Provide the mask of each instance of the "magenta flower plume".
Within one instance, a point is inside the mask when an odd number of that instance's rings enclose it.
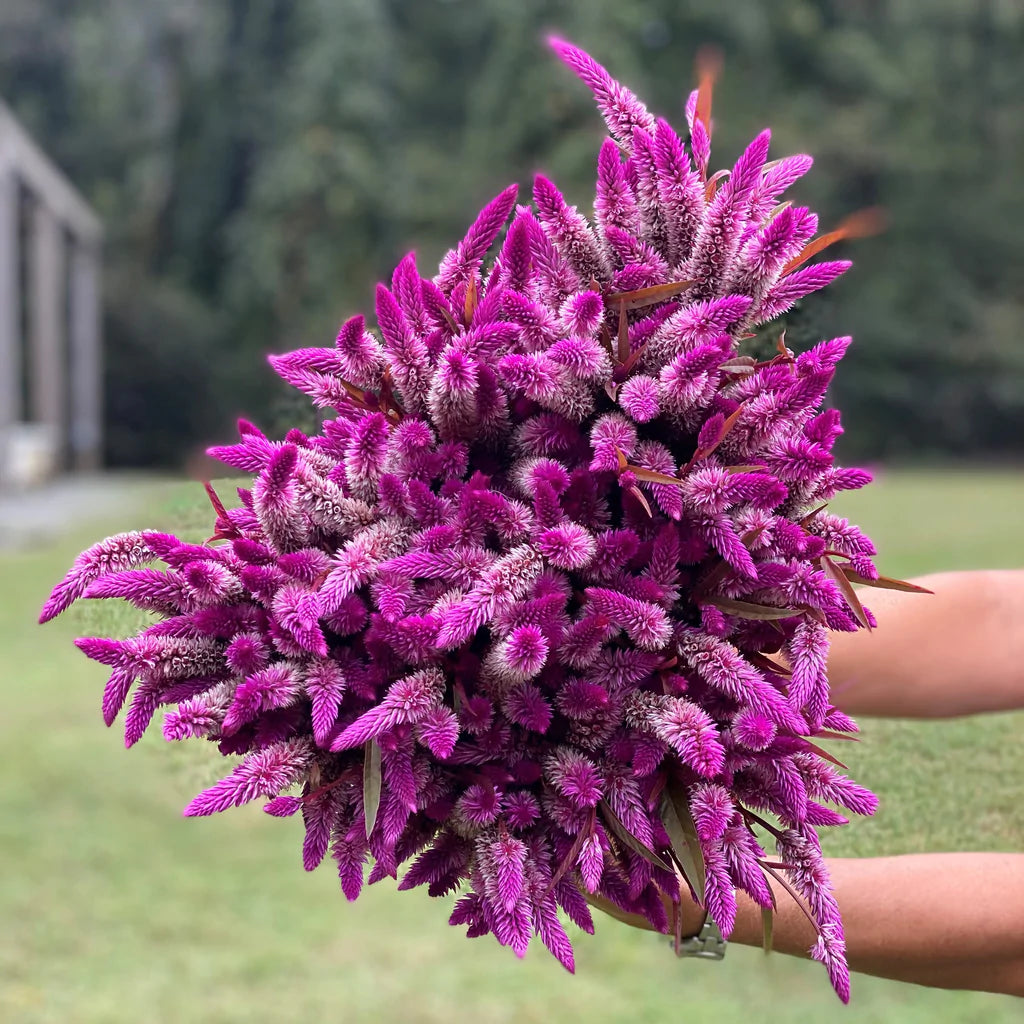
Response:
[[[277,442],[243,421],[238,442],[210,453],[253,479],[236,508],[218,507],[213,539],[201,546],[152,532],[116,535],[84,552],[43,609],[44,622],[81,597],[122,597],[153,616],[132,640],[80,639],[80,649],[112,670],[101,706],[108,725],[126,705],[126,742],[135,743],[162,705],[167,740],[203,737],[240,761],[224,779],[191,801],[185,814],[204,815],[262,798],[270,815],[303,817],[303,865],[311,871],[331,852],[346,897],[388,875],[439,896],[462,891],[450,920],[523,953],[535,936],[571,971],[574,955],[560,915],[592,932],[585,894],[594,893],[668,931],[681,873],[725,934],[733,927],[737,889],[771,907],[762,831],[776,836],[782,861],[819,930],[814,950],[844,999],[848,991],[842,929],[814,829],[875,809],[875,798],[824,758],[814,736],[857,728],[831,702],[825,669],[829,630],[856,630],[872,623],[850,582],[884,585],[871,561],[875,548],[856,528],[821,508],[836,492],[866,484],[868,474],[834,465],[839,414],[821,403],[848,338],[760,361],[743,350],[749,334],[847,269],[846,262],[808,263],[817,218],[779,197],[811,164],[805,156],[769,161],[769,132],[760,133],[727,173],[708,176],[707,100],[691,100],[689,146],[584,52],[558,39],[552,46],[593,92],[612,137],[600,150],[593,222],[541,174],[533,184],[533,206],[516,206],[514,185],[490,201],[432,278],[422,277],[411,254],[376,291],[376,333],[358,315],[343,323],[334,346],[270,358],[275,371],[330,413],[314,436],[294,430]]]

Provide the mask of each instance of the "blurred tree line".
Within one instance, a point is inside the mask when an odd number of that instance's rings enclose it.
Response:
[[[993,456],[1024,451],[1024,192],[1019,181],[1024,159],[1024,4],[1013,0],[586,0],[20,0],[0,3],[0,93],[96,206],[109,228],[106,257],[108,457],[116,464],[175,464],[201,443],[225,435],[238,412],[277,425],[307,416],[305,398],[289,396],[262,361],[266,352],[330,342],[340,317],[371,308],[371,287],[413,245],[426,269],[458,238],[480,204],[512,179],[526,187],[541,166],[582,206],[589,207],[601,126],[587,92],[540,42],[551,28],[581,44],[678,126],[698,47],[713,43],[727,61],[716,95],[715,166],[731,165],[743,144],[766,123],[774,130],[773,155],[809,150],[818,163],[793,194],[820,211],[825,228],[859,207],[882,204],[890,221],[885,235],[848,246],[855,271],[790,318],[789,342],[853,332],[856,341],[835,389],[846,420],[849,457]]]

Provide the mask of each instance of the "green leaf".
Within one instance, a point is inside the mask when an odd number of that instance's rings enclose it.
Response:
[[[661,806],[662,820],[670,839],[672,852],[680,871],[696,897],[699,904],[703,905],[705,889],[705,869],[703,856],[690,810],[687,789],[675,780],[670,780],[664,791]]]
[[[601,800],[598,805],[605,820],[617,837],[628,847],[651,863],[671,873],[673,868],[656,853],[632,835],[605,800]]]
[[[381,796],[381,751],[374,739],[366,740],[364,751],[363,782],[363,798],[365,829],[367,839],[371,835],[378,813]]]
[[[774,913],[771,907],[761,907],[762,927],[762,942],[763,950],[766,956],[772,952],[773,930],[773,923]]]
[[[788,618],[801,614],[798,610],[765,605],[738,600],[716,597],[708,603],[731,615],[748,619],[765,620],[771,620]]]

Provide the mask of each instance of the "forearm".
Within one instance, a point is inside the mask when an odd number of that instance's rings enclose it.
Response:
[[[943,717],[1024,707],[1024,569],[940,573],[914,580],[934,591],[931,596],[883,590],[861,590],[861,597],[878,619],[877,630],[833,634],[829,668],[834,703],[849,713],[895,717]]]
[[[852,970],[880,977],[943,988],[971,989],[1024,995],[1024,855],[991,853],[952,853],[857,859],[831,859],[828,864],[844,923],[849,964]],[[810,922],[780,885],[773,884],[778,906],[773,932],[773,948],[787,954],[806,956],[816,937]],[[733,942],[760,946],[762,939],[761,909],[741,896]]]
[[[830,859],[828,865],[843,918],[849,966],[855,972],[940,988],[971,989],[1024,996],[1024,855],[992,853],[951,853],[860,859]],[[779,883],[771,881],[777,904],[773,929],[773,950],[806,958],[817,936],[808,918]],[[752,946],[762,944],[761,909],[742,893],[738,893],[738,911],[731,942]],[[683,888],[683,934],[696,934],[702,919],[702,913]],[[649,929],[645,918],[624,914],[605,900],[594,899],[595,905],[627,924]]]

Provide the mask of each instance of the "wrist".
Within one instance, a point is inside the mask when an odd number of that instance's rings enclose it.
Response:
[[[707,918],[707,910],[695,902],[685,881],[681,881],[680,888],[680,900],[678,912],[680,919],[680,934],[683,939],[692,938],[699,934]]]

